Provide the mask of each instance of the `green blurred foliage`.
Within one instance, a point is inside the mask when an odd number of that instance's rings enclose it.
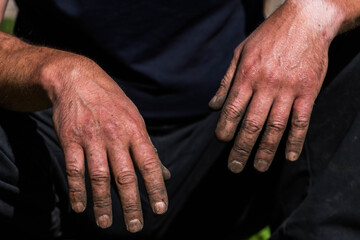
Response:
[[[0,26],[0,30],[7,33],[11,34],[13,33],[13,29],[15,24],[15,19],[10,19],[4,18],[2,21],[2,22]]]
[[[250,238],[247,240],[268,240],[270,238],[271,234],[270,228],[268,227],[265,228],[261,230],[261,231]]]

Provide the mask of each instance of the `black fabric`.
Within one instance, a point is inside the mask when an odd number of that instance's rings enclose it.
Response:
[[[252,156],[243,173],[235,175],[229,172],[226,167],[228,152],[231,145],[217,142],[213,133],[219,113],[212,113],[202,117],[194,116],[182,124],[146,118],[149,133],[162,161],[172,171],[172,179],[167,182],[170,202],[168,212],[162,216],[156,216],[151,212],[144,188],[140,183],[141,197],[144,210],[145,225],[142,232],[135,234],[126,233],[122,218],[121,207],[114,188],[112,189],[114,224],[110,229],[102,230],[96,227],[89,197],[89,208],[82,214],[76,214],[70,211],[68,200],[63,155],[58,143],[51,121],[51,110],[34,113],[17,113],[0,110],[0,213],[1,237],[27,239],[32,236],[47,239],[59,237],[64,238],[85,239],[97,237],[103,239],[183,239],[190,236],[208,239],[241,239],[270,224],[272,231],[271,240],[290,239],[309,240],[314,239],[360,239],[360,227],[360,177],[358,164],[360,155],[360,81],[359,29],[357,29],[337,38],[331,46],[329,68],[324,87],[316,101],[304,149],[300,159],[294,163],[285,161],[284,154],[285,138],[281,143],[275,159],[268,172],[264,174],[256,172],[253,168]],[[52,44],[57,30],[62,33],[61,24],[56,25],[60,29],[47,29],[42,25],[35,24],[43,17],[23,10],[27,4],[39,4],[45,1],[18,1],[22,5],[17,32],[33,42]],[[70,37],[61,39],[62,47],[74,47],[81,43],[83,48],[79,47],[78,51],[93,47],[94,39],[74,34],[73,44]],[[53,11],[46,12],[62,23],[72,23],[73,15],[62,18],[58,9],[55,15]],[[136,81],[139,71],[129,71]],[[50,6],[42,5],[54,10],[54,2],[45,2]],[[99,51],[98,58],[107,55],[106,51]],[[39,38],[38,33],[42,33],[45,38]],[[114,60],[110,57],[103,61]],[[64,0],[61,4],[70,3]]]
[[[360,131],[360,54],[358,53],[350,62],[321,93],[316,102],[305,147],[305,154],[308,162],[309,186],[304,200],[299,204],[294,204],[293,198],[299,193],[296,184],[297,178],[291,177],[283,180],[279,186],[280,192],[276,209],[283,209],[273,216],[278,216],[275,224],[272,239],[341,239],[354,240],[360,238],[360,213],[359,209],[360,195],[359,161],[360,157],[360,143],[359,139]],[[287,166],[284,171],[291,173],[295,170]]]
[[[198,1],[184,0],[128,0],[124,1],[112,0],[101,1],[97,0],[39,0],[35,1],[17,0],[19,8],[19,14],[14,31],[16,35],[33,43],[55,47],[76,52],[88,56],[93,59],[110,74],[137,106],[144,117],[159,119],[194,117],[209,114],[207,104],[216,90],[230,62],[235,48],[245,37],[245,28],[247,21],[256,21],[245,15],[241,0],[202,0]],[[258,16],[261,11],[261,6],[256,9],[257,14],[247,13],[251,16]]]
[[[218,142],[213,133],[218,117],[218,113],[214,113],[205,118],[186,124],[170,131],[166,128],[160,131],[157,125],[154,129],[150,124],[148,130],[152,140],[164,165],[171,171],[172,178],[166,182],[169,198],[169,208],[167,213],[161,216],[156,215],[151,211],[144,186],[139,175],[141,197],[144,214],[144,229],[136,234],[127,233],[123,220],[121,207],[114,184],[112,188],[113,218],[113,226],[104,231],[96,226],[92,209],[91,194],[89,196],[87,210],[81,214],[76,214],[70,211],[67,194],[63,155],[60,148],[57,144],[56,136],[51,124],[51,111],[44,111],[31,114],[15,113],[7,111],[0,111],[3,121],[1,127],[11,130],[12,139],[18,139],[28,128],[31,132],[25,140],[35,144],[19,144],[15,149],[18,154],[5,159],[1,159],[4,164],[14,163],[13,170],[10,175],[19,178],[25,178],[23,183],[7,179],[1,180],[7,184],[1,186],[1,192],[10,192],[13,187],[19,190],[13,194],[13,199],[7,202],[8,206],[0,208],[0,213],[6,213],[8,207],[20,212],[20,217],[10,213],[4,224],[14,233],[8,236],[23,238],[30,236],[47,237],[60,235],[65,238],[87,239],[91,237],[98,237],[102,239],[182,239],[188,235],[200,237],[209,236],[236,238],[247,236],[260,229],[267,224],[270,216],[268,211],[272,202],[264,199],[275,186],[274,181],[278,172],[277,164],[266,174],[257,173],[250,162],[244,174],[238,175],[232,174],[227,168],[227,156],[231,145]],[[3,143],[0,148],[4,152],[11,152],[13,147]],[[16,127],[20,120],[24,127],[20,128]],[[3,167],[2,172],[8,172],[9,167]],[[212,231],[207,231],[210,226],[214,227]],[[21,170],[20,174],[16,174],[17,169]],[[88,185],[88,193],[92,192]],[[26,168],[21,165],[27,163]],[[21,198],[25,201],[16,201]],[[240,229],[239,226],[248,226]],[[1,203],[5,198],[0,198]],[[27,231],[18,231],[23,229]]]
[[[236,175],[229,172],[226,167],[228,151],[231,145],[217,142],[212,134],[219,114],[215,113],[205,118],[173,128],[159,129],[158,124],[154,127],[149,123],[149,132],[163,162],[173,172],[172,179],[167,182],[170,200],[169,212],[162,216],[156,216],[151,212],[143,186],[140,185],[144,210],[145,222],[144,230],[136,235],[127,233],[122,219],[121,208],[113,188],[114,218],[114,226],[106,230],[98,229],[94,222],[90,199],[88,210],[82,214],[76,214],[69,212],[61,148],[57,145],[51,122],[51,112],[47,111],[31,114],[14,113],[1,111],[1,186],[2,193],[0,208],[1,216],[8,215],[7,219],[12,219],[17,211],[22,213],[14,223],[12,236],[24,233],[55,235],[61,233],[66,237],[82,239],[99,236],[103,239],[143,239],[147,237],[154,239],[182,239],[188,236],[211,238],[241,239],[267,225],[271,226],[273,239],[358,239],[360,234],[358,230],[360,179],[358,171],[360,123],[359,112],[360,101],[359,97],[360,53],[321,91],[316,102],[304,150],[299,160],[293,163],[284,161],[284,138],[281,144],[273,164],[266,174],[258,173],[252,168],[252,159],[248,163],[244,172]],[[22,183],[18,180],[20,176],[28,177]],[[31,218],[23,212],[30,212]],[[37,221],[42,222],[40,230]],[[17,201],[20,197],[27,201]],[[28,162],[27,168],[21,165]],[[4,226],[11,225],[8,220]],[[42,163],[39,169],[37,162]],[[38,209],[43,213],[37,214]]]
[[[253,168],[252,156],[243,173],[233,174],[227,170],[226,165],[230,144],[219,143],[214,137],[213,132],[218,117],[218,113],[175,127],[160,129],[159,125],[148,122],[148,130],[163,162],[172,172],[172,179],[166,182],[170,197],[169,212],[162,216],[155,216],[150,209],[144,188],[140,183],[145,222],[143,232],[135,234],[126,233],[122,218],[121,207],[113,187],[112,191],[114,210],[114,225],[105,231],[96,227],[91,208],[91,197],[86,213],[76,215],[68,210],[66,181],[63,169],[63,157],[52,128],[51,111],[28,114],[1,111],[1,187],[2,194],[0,208],[6,226],[17,234],[27,233],[57,236],[62,233],[63,237],[82,239],[99,236],[103,239],[182,239],[188,236],[210,238],[242,239],[267,225],[271,226],[273,239],[358,239],[360,236],[358,223],[360,218],[359,206],[360,178],[358,166],[360,126],[360,83],[360,53],[347,63],[347,65],[321,92],[316,102],[303,152],[298,161],[293,163],[285,161],[284,156],[285,138],[281,143],[273,164],[266,174],[256,172]],[[19,181],[20,176],[24,176],[26,181]],[[40,229],[36,222],[42,222]],[[17,211],[22,214],[16,216]]]

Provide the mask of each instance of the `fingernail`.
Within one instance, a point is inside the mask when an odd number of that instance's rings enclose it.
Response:
[[[239,173],[243,170],[244,166],[244,164],[240,162],[235,160],[235,161],[230,162],[228,165],[229,170],[234,173]]]
[[[142,223],[137,219],[133,219],[129,221],[127,225],[127,230],[132,233],[134,233],[140,231],[143,227]]]
[[[164,180],[169,180],[171,177],[171,173],[163,164],[162,167],[162,172]]]
[[[267,161],[263,160],[257,160],[256,162],[255,160],[254,166],[258,171],[263,172],[267,171],[270,165],[269,165]]]
[[[298,158],[298,154],[294,152],[288,152],[286,155],[286,159],[290,161],[296,161]]]
[[[100,216],[97,220],[97,222],[96,222],[98,226],[102,228],[106,228],[110,227],[112,223],[110,217],[107,215],[104,215]]]
[[[73,210],[78,213],[82,212],[84,211],[86,207],[85,206],[82,202],[78,202],[74,203],[71,205]]]
[[[165,203],[163,202],[156,202],[154,205],[154,212],[157,214],[163,214],[167,211],[167,207]]]
[[[209,104],[212,105],[217,101],[217,95],[216,95],[210,100]]]

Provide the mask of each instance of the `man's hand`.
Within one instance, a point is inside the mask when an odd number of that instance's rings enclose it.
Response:
[[[119,87],[99,66],[89,59],[75,54],[54,49],[30,45],[13,36],[0,32],[0,89],[0,107],[15,111],[36,111],[53,106],[53,121],[59,140],[64,151],[71,205],[74,211],[81,212],[86,208],[87,200],[85,186],[85,169],[87,168],[91,183],[95,217],[98,225],[103,228],[109,227],[112,223],[112,209],[110,191],[110,176],[114,178],[121,201],[125,222],[129,231],[134,232],[141,231],[143,224],[143,219],[135,167],[138,169],[144,181],[153,211],[158,214],[162,214],[167,211],[168,201],[164,181],[170,177],[170,173],[161,163],[147,133],[143,119],[135,106]]]
[[[216,136],[223,141],[230,141],[237,131],[239,123],[241,122],[234,144],[229,156],[228,165],[229,169],[236,173],[242,171],[262,130],[264,129],[254,160],[254,167],[260,171],[267,171],[273,159],[289,119],[290,129],[286,145],[286,158],[291,161],[297,160],[301,152],[308,127],[314,102],[319,92],[326,74],[328,62],[328,49],[332,39],[337,33],[341,25],[339,18],[343,16],[338,12],[336,7],[324,4],[324,1],[288,1],[261,25],[243,42],[236,49],[230,66],[216,94],[208,105],[215,110],[223,109],[216,129]]]
[[[86,207],[87,197],[85,187],[85,157],[91,184],[95,216],[98,226],[105,228],[112,224],[112,208],[110,192],[110,175],[114,177],[122,205],[125,222],[129,231],[136,232],[142,229],[143,223],[142,211],[136,176],[133,161],[143,177],[149,197],[150,203],[155,213],[162,214],[166,212],[168,203],[167,195],[163,179],[168,177],[169,173],[162,165],[147,133],[144,122],[136,107],[115,82],[97,65],[89,59],[72,54],[62,52],[48,62],[41,75],[43,83],[51,83],[49,97],[53,104],[53,122],[65,155],[66,167],[71,205],[75,212],[82,212]]]

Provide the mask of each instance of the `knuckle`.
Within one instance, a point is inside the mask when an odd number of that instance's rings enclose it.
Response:
[[[266,143],[261,143],[258,148],[258,151],[264,152],[265,154],[270,155],[274,155],[276,152],[277,146],[276,144]]]
[[[133,171],[129,170],[126,170],[122,172],[116,177],[116,183],[119,185],[130,185],[136,183],[137,179],[136,175]]]
[[[255,120],[251,119],[245,119],[243,122],[242,126],[242,130],[249,134],[254,135],[259,133],[261,129],[261,124],[260,124]]]
[[[163,184],[158,183],[156,184],[151,184],[151,185],[147,187],[147,192],[149,196],[161,196],[166,195],[166,191]]]
[[[299,130],[303,130],[307,129],[307,128],[309,125],[309,118],[301,116],[296,116],[292,121],[292,127],[293,127]]]
[[[155,172],[161,170],[160,167],[160,165],[158,159],[155,157],[151,157],[147,159],[143,162],[142,167],[142,169],[147,172]]]
[[[93,201],[94,208],[111,208],[111,199],[110,195],[107,195],[101,198],[94,198]]]
[[[258,74],[258,70],[254,59],[246,59],[248,60],[244,60],[242,64],[240,73],[244,78],[245,79],[252,79]]]
[[[69,185],[69,191],[68,189],[70,196],[74,197],[79,195],[83,195],[84,193],[84,189],[79,187],[70,187]]]
[[[105,136],[110,140],[114,140],[119,139],[119,133],[118,135],[119,130],[119,126],[120,124],[116,121],[109,120],[104,123],[102,127],[102,130]]]
[[[251,147],[247,145],[243,145],[235,144],[232,149],[233,151],[237,156],[241,158],[244,157],[248,157],[250,155],[252,147],[251,149]]]
[[[84,177],[84,171],[78,167],[74,165],[67,165],[66,169],[66,173],[68,177],[73,178],[80,178]]]
[[[142,211],[140,206],[138,205],[140,204],[132,203],[126,203],[125,205],[124,203],[122,207],[124,214],[132,213],[136,213],[136,212],[140,213]]]
[[[83,127],[78,127],[80,128],[76,131],[80,132],[81,135],[85,137],[89,140],[91,140],[99,136],[100,134],[100,129],[99,122],[97,122],[94,120],[90,121],[89,119],[89,122],[86,122]]]
[[[226,105],[227,106],[223,109],[223,113],[225,117],[225,118],[231,121],[235,121],[239,120],[242,116],[244,111],[240,108],[239,108],[235,102],[231,102]]]
[[[286,123],[282,122],[272,122],[268,123],[267,127],[267,131],[271,133],[273,132],[277,133],[281,133],[285,130],[286,126]]]
[[[303,139],[301,138],[293,137],[289,137],[287,140],[287,144],[288,146],[296,149],[302,146],[303,142]]]
[[[64,147],[68,147],[72,146],[72,144],[76,142],[80,142],[83,134],[82,135],[82,131],[83,131],[81,126],[73,125],[67,126],[69,125],[64,123],[64,125],[59,132],[59,136]]]
[[[97,171],[93,171],[90,175],[90,181],[94,184],[98,184],[109,183],[110,181],[110,176],[108,171],[102,170],[95,170]]]

